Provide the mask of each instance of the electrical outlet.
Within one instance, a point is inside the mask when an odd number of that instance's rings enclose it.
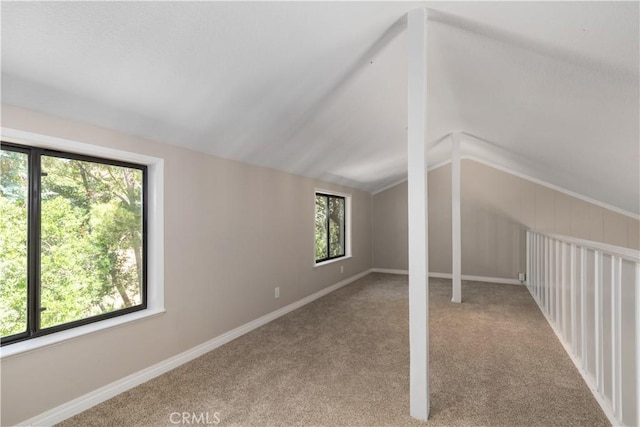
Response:
[[[526,274],[524,273],[518,273],[518,280],[522,282],[524,282],[526,279]]]
[[[344,270],[344,266],[341,266],[340,269],[340,273],[343,274]]]
[[[275,289],[275,299],[278,299],[280,296],[280,289],[281,288],[277,287]]]

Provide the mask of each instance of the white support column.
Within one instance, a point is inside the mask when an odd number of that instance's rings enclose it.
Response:
[[[420,420],[427,420],[429,413],[428,359],[429,351],[428,318],[428,227],[427,162],[426,130],[427,106],[426,98],[427,66],[426,36],[427,32],[427,11],[423,7],[409,11],[407,15],[408,123],[408,217],[409,239],[409,307],[410,357],[410,415]]]
[[[460,132],[452,132],[452,164],[451,168],[452,196],[452,302],[462,303],[461,288],[461,177],[460,154]]]

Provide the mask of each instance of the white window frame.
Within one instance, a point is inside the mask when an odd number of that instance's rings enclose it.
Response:
[[[164,299],[164,159],[106,147],[9,128],[1,127],[0,132],[3,141],[35,147],[105,158],[146,165],[148,174],[147,260],[147,308],[142,310],[42,336],[0,347],[0,358],[2,359],[66,341],[165,313]]]
[[[352,201],[352,195],[347,193],[338,192],[333,190],[329,190],[315,187],[313,195],[313,210],[314,216],[312,237],[313,237],[312,253],[313,264],[314,268],[323,266],[337,262],[344,261],[352,257],[351,234],[352,236],[351,227],[352,223],[351,219]],[[341,257],[328,260],[316,263],[315,252],[315,200],[318,193],[337,196],[344,197],[345,201],[345,255]]]

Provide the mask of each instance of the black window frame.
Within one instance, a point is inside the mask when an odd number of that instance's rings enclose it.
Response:
[[[0,150],[26,153],[28,157],[28,203],[27,210],[28,214],[27,233],[27,325],[26,332],[0,337],[0,346],[28,340],[135,312],[144,310],[148,308],[148,188],[148,169],[147,165],[128,162],[112,159],[25,145],[0,140]],[[141,170],[142,174],[142,275],[141,279],[142,297],[140,304],[45,328],[40,328],[40,317],[41,256],[40,252],[41,226],[41,179],[43,175],[41,168],[41,159],[42,155],[73,160],[84,161]]]
[[[347,231],[346,227],[348,211],[347,210],[347,197],[339,195],[321,192],[315,192],[314,203],[315,206],[315,199],[319,196],[326,197],[326,212],[327,248],[327,257],[320,259],[315,259],[315,264],[342,258],[347,256]],[[330,225],[329,210],[329,198],[340,199],[343,201],[344,211],[344,218],[342,224],[341,230],[343,238],[343,253],[340,255],[330,256],[331,252]],[[314,259],[315,257],[315,239],[314,241]]]

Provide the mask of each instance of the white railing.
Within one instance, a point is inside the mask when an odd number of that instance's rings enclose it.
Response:
[[[640,251],[563,236],[541,233],[529,230],[526,237],[527,255],[526,285],[613,425],[640,426]]]

